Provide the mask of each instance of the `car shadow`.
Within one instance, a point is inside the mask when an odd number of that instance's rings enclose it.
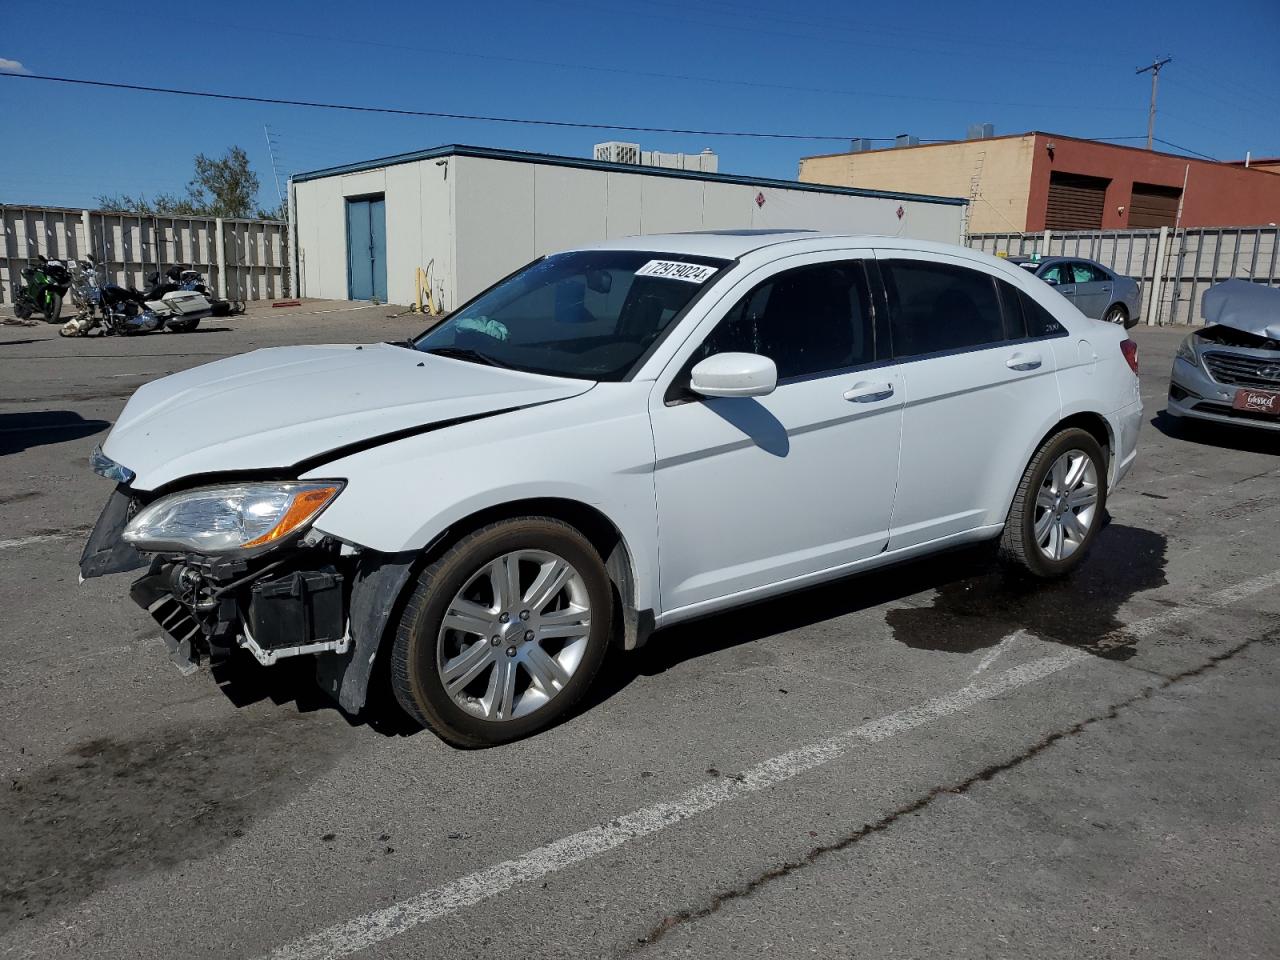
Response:
[[[642,650],[612,658],[580,708],[583,712],[603,703],[641,676],[655,676],[697,658],[910,597],[928,590],[936,591],[930,605],[897,607],[884,616],[895,640],[909,647],[947,654],[964,653],[994,645],[1016,630],[1027,630],[1042,639],[1075,647],[1109,659],[1129,659],[1136,650],[1119,632],[1119,610],[1133,595],[1165,584],[1166,538],[1158,532],[1111,523],[1101,530],[1087,560],[1071,575],[1059,581],[1039,581],[1013,572],[998,563],[992,545],[962,548],[841,580],[657,632]]]
[[[0,413],[0,456],[16,453],[39,446],[77,440],[102,432],[111,426],[110,421],[94,419],[88,420],[76,412],[64,410],[14,413]]]
[[[1239,426],[1211,421],[1202,421],[1171,416],[1165,408],[1156,413],[1149,422],[1158,432],[1172,439],[1241,452],[1280,455],[1280,431]]]
[[[235,707],[242,708],[268,700],[279,707],[292,705],[298,713],[329,711],[338,712],[351,727],[365,727],[386,737],[412,736],[424,730],[399,707],[391,687],[388,666],[389,657],[379,654],[370,678],[365,708],[356,716],[348,713],[318,685],[314,658],[307,656],[284,659],[268,668],[261,667],[245,650],[235,649],[229,658],[211,667],[210,672],[219,689]]]

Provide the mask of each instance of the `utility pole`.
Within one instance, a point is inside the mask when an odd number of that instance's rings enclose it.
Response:
[[[1162,67],[1172,61],[1172,57],[1167,57],[1157,60],[1145,67],[1137,68],[1136,72],[1138,75],[1150,71],[1152,75],[1152,82],[1148,124],[1147,147],[1149,151],[1153,149],[1153,140],[1158,80],[1158,76]]]

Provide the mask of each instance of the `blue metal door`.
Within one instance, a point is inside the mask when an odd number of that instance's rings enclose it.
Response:
[[[385,199],[381,196],[347,200],[348,297],[353,300],[369,300],[375,298],[382,302],[386,302],[387,290],[386,257]]]

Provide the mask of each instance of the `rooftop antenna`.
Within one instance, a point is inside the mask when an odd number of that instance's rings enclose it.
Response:
[[[269,129],[268,125],[264,123],[264,134],[268,147],[273,171],[273,175],[277,192],[278,204],[278,211],[284,207],[284,203],[279,171],[274,148],[273,136]]]

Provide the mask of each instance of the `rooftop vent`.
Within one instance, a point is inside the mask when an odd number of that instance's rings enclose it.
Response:
[[[917,136],[906,134],[900,134],[896,136],[894,144],[895,148],[902,147],[910,147],[919,145],[920,142]]]
[[[859,138],[851,140],[851,152],[855,153],[868,151],[872,149],[872,141],[867,138]]]
[[[994,136],[994,127],[993,123],[987,122],[986,123],[972,124],[968,126],[966,134],[966,140],[978,140],[989,139]]]
[[[594,159],[601,161],[628,164],[639,164],[641,160],[641,152],[639,143],[611,141],[595,144],[594,149]]]

